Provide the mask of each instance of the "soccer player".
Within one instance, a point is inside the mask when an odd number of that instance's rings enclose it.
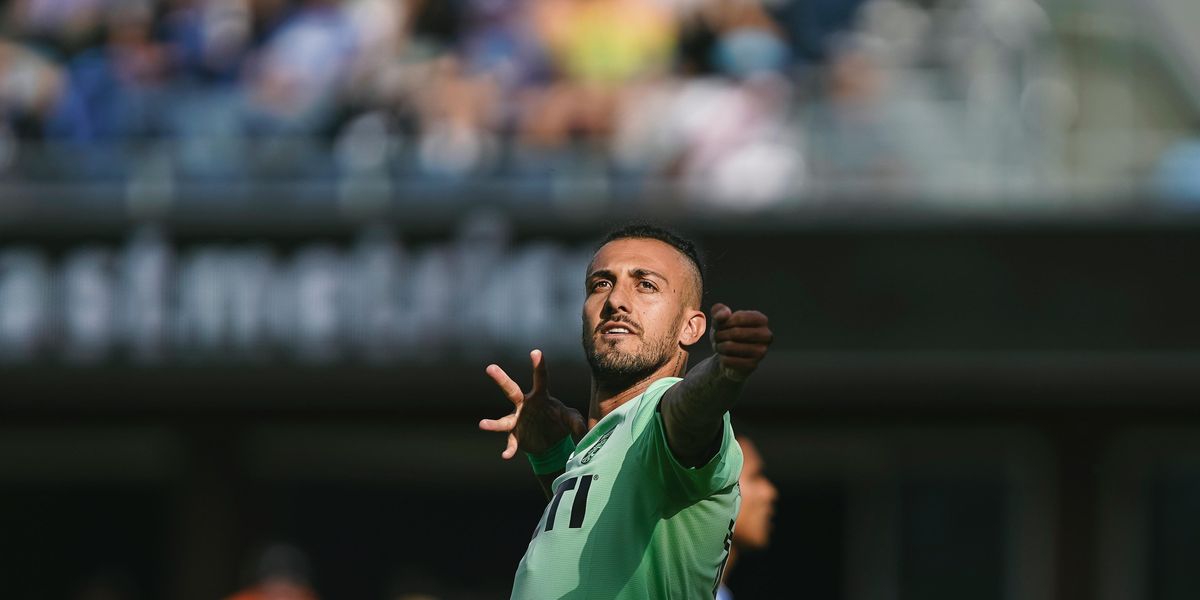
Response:
[[[742,500],[722,581],[716,600],[733,600],[733,594],[725,585],[742,551],[765,549],[769,544],[772,526],[771,519],[778,494],[776,489],[763,470],[763,460],[754,443],[744,435],[738,435],[737,439],[743,453],[743,466],[739,480],[739,486]]]
[[[740,499],[737,484],[743,457],[730,425],[728,411],[735,405],[747,377],[756,369],[773,338],[765,315],[755,311],[734,311],[722,304],[713,305],[708,316],[699,308],[703,291],[702,266],[694,244],[670,232],[652,226],[632,226],[611,233],[595,253],[587,271],[581,338],[592,372],[588,420],[550,395],[544,356],[532,350],[533,385],[527,394],[496,364],[486,369],[514,406],[514,412],[500,419],[480,421],[481,429],[509,434],[505,460],[524,450],[549,500],[516,573],[511,597],[520,600],[569,598],[608,599],[694,599],[715,596],[727,558]],[[715,354],[687,371],[688,347],[702,339],[709,328]]]

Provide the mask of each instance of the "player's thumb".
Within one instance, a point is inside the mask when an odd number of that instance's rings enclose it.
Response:
[[[721,326],[732,314],[731,309],[726,305],[722,303],[716,303],[711,307],[710,314],[715,326]]]

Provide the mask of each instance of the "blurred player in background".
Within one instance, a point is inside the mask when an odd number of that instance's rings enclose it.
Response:
[[[597,597],[628,599],[714,597],[720,584],[740,500],[737,484],[743,458],[730,425],[728,411],[735,405],[746,378],[755,370],[772,340],[766,316],[756,311],[734,311],[722,304],[713,304],[711,340],[715,354],[687,371],[688,347],[702,339],[709,328],[708,317],[699,309],[703,292],[703,267],[693,243],[657,226],[631,226],[611,233],[594,255],[587,271],[582,340],[592,373],[588,419],[549,395],[547,370],[542,352],[532,351],[533,387],[527,394],[496,364],[486,369],[514,405],[515,411],[502,419],[480,421],[481,429],[509,433],[505,460],[525,450],[549,500],[517,571],[511,597],[518,599]]]
[[[253,582],[252,586],[231,596],[226,600],[318,600],[318,596],[310,585],[309,562],[307,557],[299,548],[286,544],[277,543],[269,546],[258,556],[254,569]]]
[[[778,496],[776,488],[766,476],[763,470],[764,462],[754,443],[744,435],[736,437],[743,454],[743,466],[739,480],[742,500],[727,561],[716,600],[733,600],[733,594],[725,584],[742,551],[762,550],[769,545],[772,526],[771,519],[774,512],[774,504]]]

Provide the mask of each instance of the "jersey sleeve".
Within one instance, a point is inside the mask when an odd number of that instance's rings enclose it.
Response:
[[[708,496],[737,483],[742,466],[742,452],[735,439],[728,411],[723,416],[722,438],[719,451],[704,465],[697,467],[688,467],[681,464],[668,446],[663,418],[658,405],[667,390],[682,379],[673,377],[661,379],[653,383],[641,397],[633,425],[633,449],[637,454],[649,478],[661,484],[664,495],[669,499],[684,503],[690,503]]]

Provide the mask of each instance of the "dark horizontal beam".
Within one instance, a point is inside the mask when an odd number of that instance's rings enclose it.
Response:
[[[887,354],[789,353],[771,358],[750,382],[743,405],[752,412],[830,411],[843,414],[904,410],[962,413],[1020,411],[1054,411],[1103,407],[1200,411],[1200,354],[1151,354],[925,353]],[[10,417],[43,415],[215,416],[224,415],[389,415],[425,418],[501,415],[508,407],[480,368],[440,365],[387,368],[278,366],[272,367],[110,368],[23,367],[0,370],[0,412]],[[586,409],[587,372],[577,364],[553,365],[554,392],[565,401]]]

